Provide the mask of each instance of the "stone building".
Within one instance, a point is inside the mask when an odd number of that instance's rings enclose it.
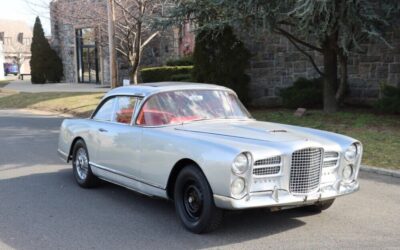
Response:
[[[19,69],[21,73],[30,74],[30,66],[29,64],[31,56],[30,48],[32,40],[32,28],[28,24],[23,21],[12,20],[8,20],[0,19],[0,42],[3,42],[4,63],[13,64],[19,65]]]
[[[252,39],[243,39],[249,49],[253,54],[251,61],[251,66],[248,73],[251,77],[250,92],[253,106],[274,106],[280,103],[279,94],[281,89],[291,86],[295,80],[301,77],[310,78],[319,77],[317,72],[305,56],[300,52],[283,36],[265,35],[264,38],[258,40]],[[349,85],[347,102],[351,102],[357,104],[369,104],[378,98],[380,94],[380,85],[383,83],[400,87],[400,32],[387,32],[386,37],[387,41],[391,44],[391,48],[382,43],[372,42],[363,45],[366,54],[352,54],[349,59],[348,71],[349,75]],[[322,57],[316,52],[309,52],[314,56],[319,67],[323,66]]]
[[[52,39],[51,43],[53,48],[57,51],[63,62],[65,82],[90,83],[95,83],[103,85],[110,85],[110,74],[109,57],[107,20],[107,0],[53,0],[50,4],[51,26]],[[174,59],[184,53],[181,44],[183,31],[179,28],[174,28],[167,32],[163,32],[149,43],[143,52],[143,56],[141,62],[141,67],[148,66],[162,65],[169,59]],[[119,81],[129,78],[129,67],[122,57],[118,55],[118,73]]]

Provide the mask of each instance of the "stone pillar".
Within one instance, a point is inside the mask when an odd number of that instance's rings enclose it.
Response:
[[[3,43],[4,42],[0,41],[0,80],[5,80],[4,71],[4,58],[3,47]]]

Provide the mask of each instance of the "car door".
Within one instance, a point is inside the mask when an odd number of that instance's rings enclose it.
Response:
[[[98,120],[97,112],[93,119],[98,121],[97,138],[96,164],[100,167],[115,174],[134,179],[140,179],[140,148],[142,136],[142,130],[140,127],[132,126],[132,118],[138,102],[138,98],[131,96],[119,96],[113,98],[112,102],[113,108],[109,120]],[[101,114],[98,116],[101,118]]]

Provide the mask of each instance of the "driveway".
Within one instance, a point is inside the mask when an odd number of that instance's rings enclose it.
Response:
[[[207,235],[193,235],[182,228],[175,215],[173,204],[167,201],[149,198],[123,188],[110,184],[105,184],[98,188],[87,190],[79,188],[74,182],[70,166],[62,163],[56,155],[58,131],[62,118],[42,115],[34,115],[11,111],[0,111],[0,249],[190,249],[206,248],[231,249],[349,249],[399,249],[400,242],[400,179],[361,173],[361,189],[358,193],[338,199],[330,209],[320,214],[312,214],[298,210],[288,210],[274,213],[261,210],[228,213],[223,224],[219,230]]]

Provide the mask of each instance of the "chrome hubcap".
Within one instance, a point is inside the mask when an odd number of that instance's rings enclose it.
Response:
[[[89,164],[87,154],[85,149],[83,148],[79,148],[76,155],[75,161],[75,165],[77,173],[79,177],[79,178],[83,180],[87,178],[89,168]]]

